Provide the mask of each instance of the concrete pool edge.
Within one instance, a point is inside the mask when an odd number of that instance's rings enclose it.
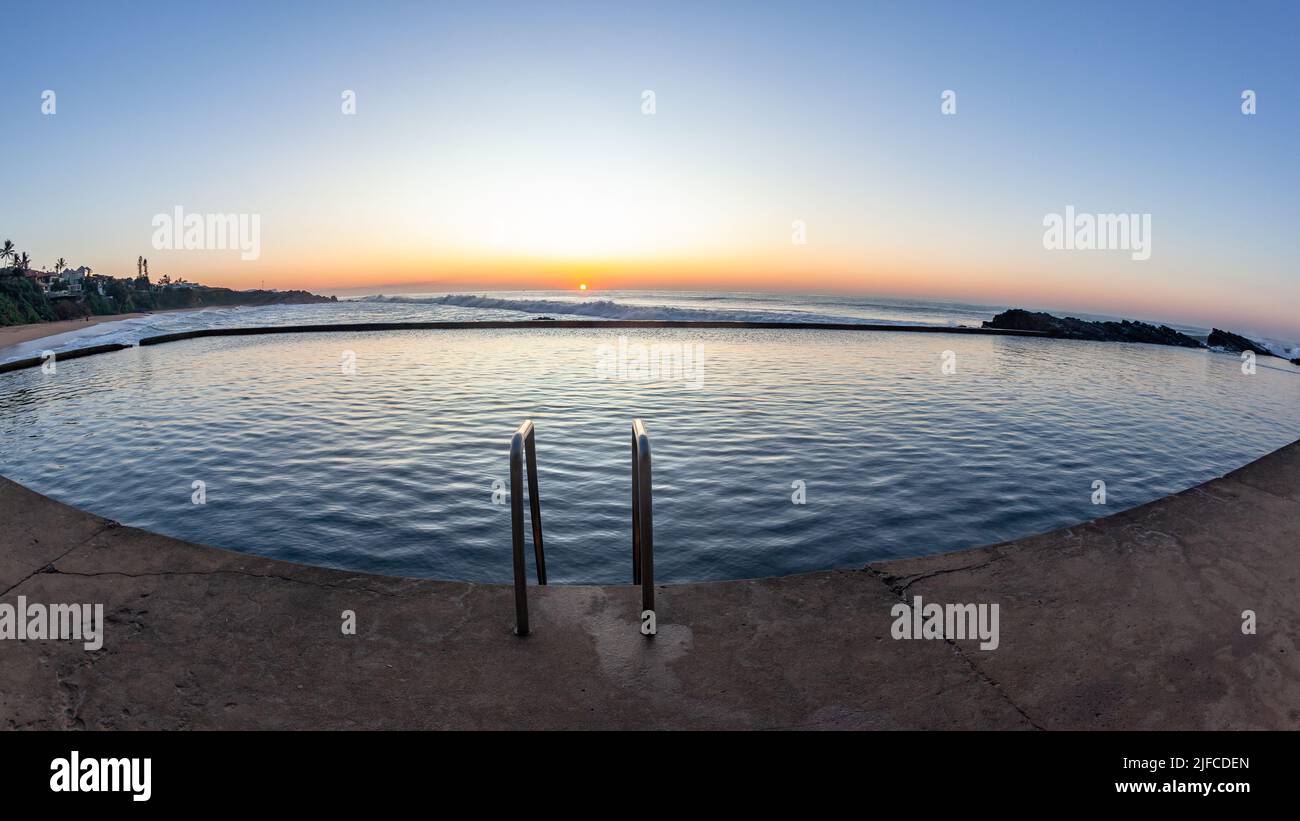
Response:
[[[447,321],[327,324],[204,328],[146,337],[138,341],[139,348],[201,338],[322,333],[362,333],[413,330],[494,330],[559,328],[564,329],[671,329],[675,328],[720,330],[731,329],[802,330],[876,332],[940,333],[1048,338],[1043,332],[992,328],[816,322],[759,322],[737,321],[651,320],[469,320],[465,321]],[[58,353],[56,359],[60,361],[76,359],[136,347],[125,342],[71,349]],[[0,374],[37,367],[45,363],[45,357],[37,356],[0,363]]]
[[[1292,628],[1300,619],[1300,441],[1198,487],[1083,525],[972,550],[785,577],[658,587],[659,636],[648,641],[639,634],[639,590],[631,586],[530,588],[534,635],[514,637],[511,587],[384,577],[305,566],[184,542],[123,526],[67,506],[0,477],[0,604],[102,602],[106,618],[104,647],[89,652],[77,641],[0,640],[0,726],[7,728],[177,729],[184,728],[426,728],[1293,729],[1300,727],[1300,658]],[[930,603],[998,603],[1000,610],[1000,647],[984,652],[975,641],[892,640],[892,607],[917,596]],[[356,635],[341,632],[344,610],[356,613]],[[1258,633],[1241,630],[1246,609],[1256,613]]]
[[[123,343],[111,343],[72,349],[59,353],[53,358],[57,361],[68,361],[128,349],[134,346]],[[46,356],[35,356],[0,363],[0,374],[26,369],[39,367],[47,363]]]

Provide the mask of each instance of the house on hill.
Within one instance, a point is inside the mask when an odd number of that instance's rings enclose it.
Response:
[[[26,269],[20,272],[22,276],[28,279],[41,288],[42,292],[48,294],[55,279],[57,278],[55,274],[49,272],[30,269]]]
[[[84,283],[86,277],[91,274],[91,269],[86,266],[81,266],[77,268],[68,268],[63,270],[62,277],[67,283],[69,292],[73,294],[82,294]]]

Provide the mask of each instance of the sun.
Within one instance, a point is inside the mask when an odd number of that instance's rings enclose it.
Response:
[[[589,286],[585,283],[580,283],[578,287],[580,291],[587,291]]]

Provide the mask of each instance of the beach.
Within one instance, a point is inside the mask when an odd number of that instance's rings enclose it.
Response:
[[[0,353],[12,346],[104,323],[142,317],[149,314],[143,313],[128,313],[123,314],[99,316],[70,320],[64,320],[0,327]]]
[[[97,326],[163,314],[184,314],[203,310],[203,308],[179,308],[96,316],[85,318],[34,323],[11,326],[0,326],[0,360],[28,352],[19,350],[21,346],[35,347],[28,344],[41,340],[50,339],[54,350],[59,350],[71,340],[78,339],[85,335],[80,333]]]

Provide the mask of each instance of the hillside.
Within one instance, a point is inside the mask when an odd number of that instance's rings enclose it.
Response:
[[[52,298],[30,279],[17,276],[1,276],[0,281],[0,325],[14,325],[81,317],[89,315],[110,315],[143,311],[209,307],[214,306],[253,306],[283,304],[304,304],[337,301],[335,297],[324,297],[304,291],[276,291],[256,290],[246,291],[198,286],[191,288],[168,288],[151,287],[147,290],[133,288],[130,280],[112,280],[106,284],[104,296],[93,291],[77,297]]]

